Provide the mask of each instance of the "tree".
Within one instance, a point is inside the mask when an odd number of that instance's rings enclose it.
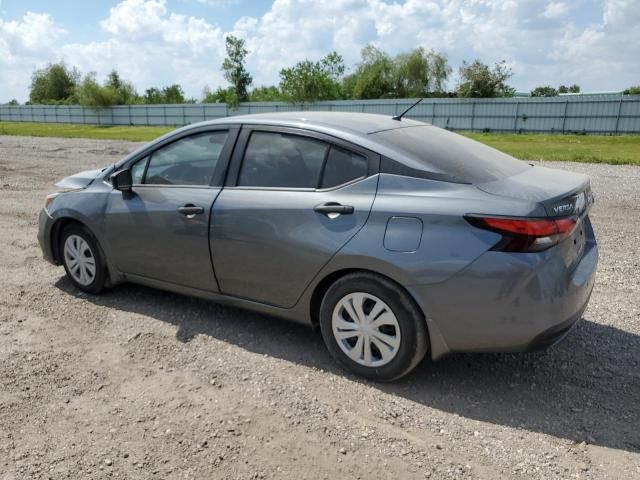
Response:
[[[459,97],[472,97],[477,98],[500,97],[511,97],[516,91],[505,82],[512,76],[512,72],[504,60],[495,64],[493,69],[479,60],[476,60],[470,64],[463,62],[459,70],[460,79],[456,90]]]
[[[558,89],[558,93],[564,94],[571,93],[580,93],[581,89],[579,88],[581,87],[576,84],[567,87],[565,85],[561,85]]]
[[[255,102],[271,102],[282,101],[283,97],[282,93],[277,86],[261,86],[253,89],[250,93],[249,97],[250,101]]]
[[[553,97],[558,95],[558,90],[550,86],[540,86],[535,88],[535,89],[531,91],[531,96],[534,97]]]
[[[100,85],[96,78],[95,71],[86,75],[76,89],[75,96],[78,102],[83,105],[96,108],[106,107],[116,105],[122,105],[135,103],[139,103],[140,99],[131,83],[123,80],[117,72],[114,70],[110,72],[104,85]]]
[[[138,103],[138,95],[132,83],[122,80],[119,74],[116,70],[112,70],[108,75],[104,87],[112,90],[115,94],[116,104],[123,105],[135,103]]]
[[[175,104],[194,103],[194,101],[185,98],[183,90],[181,86],[177,84],[173,84],[161,89],[153,87],[146,90],[142,99],[145,104]]]
[[[423,48],[419,47],[409,52],[400,54],[394,59],[394,89],[396,98],[419,97],[427,96],[432,92],[442,93],[444,89],[444,85],[451,71],[445,56]]]
[[[203,98],[202,103],[226,103],[230,108],[235,107],[239,103],[237,98],[236,93],[233,87],[223,88],[225,87],[220,87],[215,91],[212,92],[208,87],[205,87],[203,94]]]
[[[222,68],[225,78],[232,86],[235,92],[236,102],[246,101],[248,98],[248,88],[252,82],[252,77],[246,69],[245,64],[248,51],[245,47],[245,40],[231,35],[226,37],[226,49],[227,57],[223,60]]]
[[[97,108],[105,107],[115,105],[117,104],[116,93],[111,89],[102,87],[97,81],[95,72],[91,72],[85,76],[76,89],[76,98],[81,105]]]
[[[626,89],[623,92],[624,95],[640,95],[640,85],[638,86],[633,86]]]
[[[5,105],[12,106],[17,106],[21,104],[15,99],[13,99],[6,103],[5,104]]]
[[[32,75],[29,98],[29,103],[34,104],[54,104],[65,103],[71,99],[80,76],[79,72],[75,68],[71,69],[67,67],[65,63],[62,61],[58,63],[50,63],[44,68],[35,71]]]
[[[420,47],[398,55],[392,59],[383,51],[369,44],[361,52],[362,59],[355,72],[344,79],[343,86],[345,92],[349,97],[363,99],[386,98],[400,98],[439,95],[443,94],[445,84],[451,72],[450,67],[445,56]]]
[[[390,57],[384,52],[372,45],[368,45],[361,50],[362,61],[357,67],[355,72],[344,79],[343,84],[343,88],[348,97],[358,99],[371,99],[388,97],[392,95],[393,91],[393,63]]]
[[[319,61],[315,62],[308,60],[298,62],[295,66],[280,70],[280,90],[288,101],[295,103],[312,102],[340,98],[341,94],[340,79],[345,69],[342,57],[334,51],[330,53]]]

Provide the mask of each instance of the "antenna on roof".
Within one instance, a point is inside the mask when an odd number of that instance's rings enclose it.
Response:
[[[405,110],[401,113],[392,117],[393,120],[401,121],[402,117],[417,105],[424,99],[422,98],[420,98],[420,99]]]

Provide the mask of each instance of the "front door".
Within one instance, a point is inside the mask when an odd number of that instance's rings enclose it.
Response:
[[[211,207],[221,191],[219,169],[224,167],[221,157],[228,154],[233,137],[228,130],[202,132],[181,138],[159,148],[130,166],[133,180],[133,193],[129,194],[115,190],[110,193],[107,206],[107,237],[116,266],[121,272],[214,292],[218,289],[211,261],[209,246],[209,228]]]
[[[377,158],[372,154],[333,143],[328,137],[306,135],[294,129],[243,128],[233,162],[238,166],[237,180],[223,189],[214,205],[211,222],[212,253],[221,293],[286,308],[293,307],[313,278],[338,250],[360,230],[369,216],[377,185],[376,167],[371,165]]]

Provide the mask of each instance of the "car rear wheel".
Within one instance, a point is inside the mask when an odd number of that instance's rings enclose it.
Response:
[[[89,293],[98,293],[104,289],[106,278],[106,270],[104,261],[97,243],[93,236],[86,227],[75,224],[65,228],[61,236],[60,250],[64,267],[67,275],[76,288]]]
[[[423,314],[404,290],[388,279],[370,273],[357,273],[344,276],[331,285],[324,296],[320,310],[320,325],[323,338],[332,356],[343,366],[355,373],[366,378],[379,381],[392,381],[409,373],[424,357],[428,348],[428,334]]]

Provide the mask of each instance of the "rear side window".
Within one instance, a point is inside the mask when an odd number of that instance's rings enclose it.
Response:
[[[366,157],[348,151],[337,147],[332,146],[329,153],[325,167],[322,181],[321,188],[328,188],[338,186],[366,176],[367,172],[368,161]]]
[[[485,145],[462,136],[436,127],[426,126],[405,127],[373,133],[369,135],[375,140],[404,155],[407,160],[406,165],[409,169],[446,175],[457,181],[474,184],[489,182],[520,173],[529,167],[526,163]]]
[[[284,188],[317,188],[320,174],[329,145],[323,142],[305,137],[271,132],[252,132],[244,156],[238,181],[239,186],[279,187]]]

